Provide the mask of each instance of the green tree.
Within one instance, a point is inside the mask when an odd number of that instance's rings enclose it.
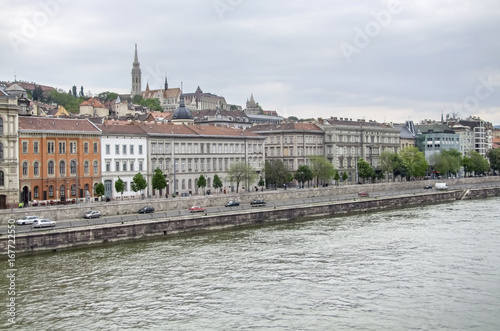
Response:
[[[287,181],[289,172],[284,165],[283,161],[279,160],[274,160],[270,161],[266,161],[264,168],[267,184],[276,186],[275,187],[276,190],[278,186],[282,186]]]
[[[335,171],[334,180],[336,181],[336,185],[338,185],[340,180],[340,175],[338,171]]]
[[[74,113],[78,113],[80,108],[80,104],[84,101],[84,98],[78,98],[74,97],[71,93],[69,94],[64,93],[62,90],[51,90],[49,95],[47,98],[47,102],[57,104],[62,106],[69,112]]]
[[[236,182],[236,192],[239,192],[239,186],[240,182],[247,183],[247,186],[251,184],[256,180],[257,174],[252,167],[243,162],[236,162],[232,163],[228,171],[228,178],[230,182]]]
[[[200,175],[200,176],[197,181],[197,187],[202,188],[203,192],[205,192],[205,188],[207,184],[207,183],[206,179],[204,175]]]
[[[102,101],[106,102],[116,100],[118,96],[118,94],[113,92],[105,91],[107,92],[102,92],[98,94],[98,98]]]
[[[334,176],[334,170],[333,166],[325,157],[321,156],[311,156],[310,158],[311,166],[310,166],[313,176],[316,177],[316,183],[319,187],[319,181],[321,180],[326,181]]]
[[[295,172],[294,177],[298,182],[302,184],[301,186],[303,187],[305,182],[307,182],[313,179],[313,174],[309,166],[305,165],[300,165],[296,171]]]
[[[362,158],[361,157],[358,161],[357,166],[358,164],[358,175],[359,177],[364,179],[365,182],[366,178],[371,178],[375,176],[375,172],[368,162],[367,162]]]
[[[141,96],[139,95],[135,95],[132,100],[133,104],[138,104],[148,108],[153,111],[161,111],[163,110],[160,103],[159,99],[153,98],[149,98],[145,99]]]
[[[465,177],[467,177],[467,175],[473,172],[473,166],[471,160],[471,158],[467,156],[464,156],[462,159],[462,164],[464,168]]]
[[[72,88],[72,95],[75,97],[77,97],[77,87],[74,85]]]
[[[80,91],[79,95],[80,97],[84,97],[84,89],[82,85]]]
[[[44,101],[43,91],[41,87],[36,85],[32,93],[32,99],[35,101]]]
[[[218,192],[221,192],[219,191],[223,186],[223,185],[222,181],[218,175],[216,174],[215,174],[213,179],[213,183],[212,185],[214,189]]]
[[[428,167],[429,167],[424,155],[423,152],[419,151],[417,147],[407,147],[402,149],[400,155],[402,159],[404,167],[406,173],[405,174],[409,180],[411,176],[416,177],[422,177],[426,174]]]
[[[470,160],[471,166],[471,167],[476,175],[479,174],[484,174],[484,173],[489,171],[490,167],[490,166],[487,160],[479,153],[475,151],[470,151],[469,153],[471,161]]]
[[[396,153],[392,153],[386,150],[381,153],[380,158],[380,168],[383,172],[392,174],[392,181],[394,182],[398,176],[402,176],[406,173],[406,169],[404,165],[403,161],[400,155]]]
[[[458,172],[462,163],[462,157],[461,153],[456,150],[453,149],[449,150],[444,150],[439,153],[433,154],[430,158],[430,162],[434,169],[436,171],[447,178],[451,174],[457,175]]]
[[[121,194],[121,198],[123,201],[123,193],[125,188],[123,180],[122,180],[119,176],[117,181],[115,181],[115,190],[119,193]]]
[[[99,183],[95,185],[95,195],[99,198],[105,194],[105,187],[103,183]]]
[[[348,177],[348,176],[347,172],[343,172],[342,177],[342,178],[344,182],[347,181]]]
[[[488,150],[486,156],[488,157],[491,169],[494,171],[500,171],[500,148],[497,148]]]
[[[263,178],[262,177],[261,175],[259,182],[258,181],[258,185],[261,187],[261,191],[264,185],[265,187],[265,182]]]
[[[165,177],[162,171],[158,168],[156,168],[153,175],[152,180],[152,188],[158,190],[160,190],[160,195],[162,195],[162,191],[167,185]]]
[[[142,192],[147,186],[147,181],[146,181],[141,173],[137,173],[133,178],[133,182],[131,183],[131,187],[134,192],[138,192],[140,191]]]

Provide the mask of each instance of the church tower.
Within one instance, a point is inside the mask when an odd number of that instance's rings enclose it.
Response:
[[[141,93],[141,73],[140,64],[138,60],[137,48],[137,44],[135,44],[135,53],[132,71],[131,70],[132,80],[132,86],[131,95],[132,99],[135,95],[140,95]]]

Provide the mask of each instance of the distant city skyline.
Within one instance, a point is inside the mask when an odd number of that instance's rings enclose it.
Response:
[[[285,4],[259,0],[252,1],[200,0],[131,3],[123,2],[118,6],[93,0],[82,3],[65,0],[47,0],[33,3],[3,2],[0,24],[2,39],[0,43],[0,80],[24,80],[68,90],[74,85],[94,94],[106,91],[131,93],[131,72],[136,42],[142,73],[142,91],[148,82],[151,89],[162,88],[167,75],[169,87],[182,87],[185,92],[194,92],[199,85],[203,91],[225,97],[227,103],[244,106],[251,94],[264,109],[275,110],[283,117],[314,118],[344,117],[389,122],[420,121],[426,119],[440,120],[442,114],[455,114],[461,117],[477,116],[496,125],[500,125],[500,69],[498,59],[500,42],[494,33],[500,30],[500,5],[492,0],[478,2],[441,0],[412,3],[393,1],[345,1],[304,3],[298,0],[289,1]]]

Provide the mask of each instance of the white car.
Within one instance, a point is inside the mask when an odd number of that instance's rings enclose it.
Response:
[[[16,221],[17,224],[20,225],[26,225],[33,224],[34,221],[40,218],[38,217],[40,216],[26,216]]]
[[[101,216],[101,214],[99,210],[92,210],[84,214],[84,218],[88,219],[93,218],[100,218]]]
[[[35,228],[50,227],[55,227],[56,225],[57,224],[53,221],[46,219],[38,219],[34,221],[32,225],[34,229]]]

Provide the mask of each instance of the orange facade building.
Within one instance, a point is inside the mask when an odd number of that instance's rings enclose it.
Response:
[[[101,181],[101,151],[100,142],[101,132],[93,123],[86,119],[72,119],[29,117],[19,116],[19,184],[21,200],[26,205],[35,201],[43,202],[85,199],[91,198],[94,194],[94,186]]]

